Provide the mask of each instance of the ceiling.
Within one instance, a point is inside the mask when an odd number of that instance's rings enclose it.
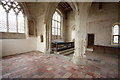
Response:
[[[103,2],[94,2],[93,1],[92,6],[96,4],[98,5],[98,9],[101,10],[103,7]]]
[[[67,12],[72,11],[72,9],[70,5],[66,2],[60,2],[58,5],[58,7],[62,9],[65,13],[69,13]]]

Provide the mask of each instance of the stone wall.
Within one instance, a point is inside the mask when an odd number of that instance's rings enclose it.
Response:
[[[90,10],[87,23],[87,33],[90,34],[90,33],[95,34],[95,45],[111,45],[112,29],[114,23],[118,22],[118,3],[103,3],[102,8],[102,9],[97,8],[99,7],[99,3],[95,3],[91,6]]]
[[[73,41],[74,38],[75,40],[75,15],[73,11],[70,11],[67,15],[66,23],[65,32],[65,41]]]
[[[118,3],[115,3],[111,2],[113,3],[106,2],[108,3],[103,3],[102,9],[100,11],[99,8],[99,3],[94,3],[91,7],[89,11],[89,13],[87,23],[87,34],[95,34],[95,45],[111,45],[112,29],[112,28],[114,24],[114,23],[118,22]],[[73,26],[75,26],[75,21],[74,23],[75,19],[74,14],[72,11],[67,14],[66,25],[66,33],[65,33],[66,35],[65,40],[68,41],[72,41],[75,37],[75,33],[72,29]]]

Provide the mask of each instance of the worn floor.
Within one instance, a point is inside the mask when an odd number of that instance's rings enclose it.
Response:
[[[116,78],[118,73],[117,70],[118,70],[117,65],[117,58],[115,57],[110,56],[102,57],[106,55],[104,55],[92,53],[88,52],[87,55],[87,65],[83,66],[79,66],[75,65],[71,62],[71,59],[72,58],[59,55],[50,54],[45,54],[37,51],[26,53],[23,54],[6,57],[2,59],[2,77],[5,78]]]

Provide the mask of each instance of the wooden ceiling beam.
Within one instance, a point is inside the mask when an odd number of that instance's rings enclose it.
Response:
[[[72,11],[72,9],[70,5],[66,2],[61,2],[57,5],[66,13],[70,11]]]

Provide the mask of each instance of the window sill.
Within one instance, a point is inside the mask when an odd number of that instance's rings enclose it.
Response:
[[[4,32],[0,32],[0,39],[26,39],[26,34],[24,33],[12,33]]]

